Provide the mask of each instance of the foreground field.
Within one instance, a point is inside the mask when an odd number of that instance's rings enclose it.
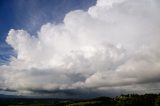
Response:
[[[29,99],[23,98],[24,99],[16,98],[6,98],[8,99],[1,98],[0,101],[0,106],[160,106],[160,95],[158,94],[147,94],[143,95],[131,94],[127,94],[129,95],[124,95],[118,96],[114,98],[105,97],[101,97],[93,99],[85,100],[81,100],[63,99],[35,99],[27,98]]]

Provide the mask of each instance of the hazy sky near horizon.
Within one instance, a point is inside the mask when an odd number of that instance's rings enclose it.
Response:
[[[160,0],[96,0],[98,1],[90,0],[19,0],[15,1],[13,0],[12,3],[8,1],[0,2],[0,33],[2,34],[0,42],[0,89],[3,94],[9,94],[29,96],[63,97],[67,98],[74,97],[78,98],[101,96],[113,96],[126,93],[159,93],[160,81],[160,42]]]

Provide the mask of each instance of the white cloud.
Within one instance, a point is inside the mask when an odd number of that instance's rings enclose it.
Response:
[[[11,29],[6,40],[8,44],[10,44],[17,53],[17,57],[12,57],[9,65],[4,65],[0,67],[0,78],[4,80],[0,82],[1,89],[9,89],[16,90],[20,92],[25,91],[29,91],[44,90],[51,91],[75,89],[83,89],[94,88],[98,91],[101,87],[107,89],[121,87],[128,90],[126,86],[133,86],[138,84],[141,88],[142,84],[151,83],[151,82],[155,83],[159,82],[160,68],[160,59],[159,40],[160,16],[158,13],[160,9],[160,3],[156,0],[98,0],[96,5],[89,8],[88,11],[77,10],[69,12],[64,18],[64,22],[57,25],[50,23],[43,25],[39,31],[38,31],[36,36],[31,35],[27,32],[23,30],[17,30]],[[136,90],[139,90],[137,86]]]

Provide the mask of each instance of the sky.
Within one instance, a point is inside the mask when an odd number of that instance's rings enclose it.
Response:
[[[23,29],[33,34],[36,34],[37,30],[39,30],[42,25],[47,23],[50,22],[54,23],[58,23],[62,22],[65,15],[67,13],[70,11],[78,9],[82,9],[84,10],[88,9],[88,7],[96,3],[96,1],[94,0],[69,0],[17,0],[1,0],[0,3],[0,64],[8,63],[8,61],[11,55],[16,55],[12,49],[5,41],[7,35],[9,30],[13,28],[16,29]]]
[[[12,0],[2,0],[0,3],[0,81],[0,93],[8,95],[18,95],[36,97],[74,98],[91,98],[99,96],[114,96],[122,94],[135,93],[141,94],[148,93],[159,93],[160,89],[160,49],[160,13],[160,0],[78,0]]]

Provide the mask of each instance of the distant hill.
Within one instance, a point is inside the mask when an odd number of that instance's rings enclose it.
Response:
[[[100,97],[87,100],[83,100],[69,99],[54,99],[34,98],[21,98],[20,96],[4,95],[1,94],[0,97],[0,106],[160,106],[160,94],[146,94],[142,95],[134,94],[123,95],[112,98],[108,97]]]
[[[7,98],[26,98],[22,96],[9,95],[0,94],[0,99]]]

